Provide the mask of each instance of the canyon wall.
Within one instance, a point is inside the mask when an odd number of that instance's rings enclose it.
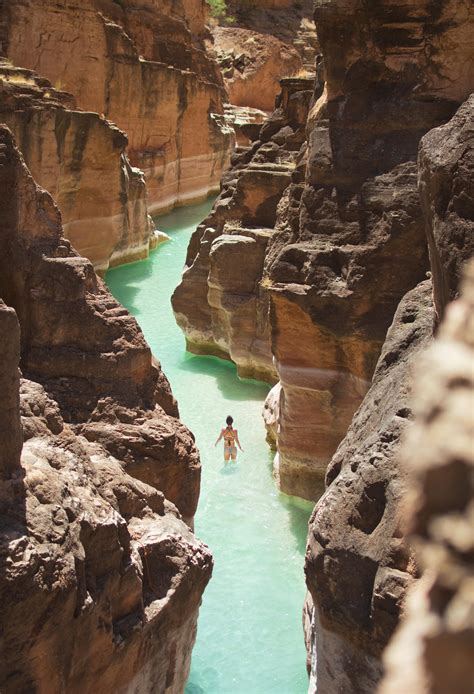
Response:
[[[154,359],[135,320],[111,296],[89,262],[76,253],[62,234],[59,212],[48,193],[37,187],[15,146],[10,130],[0,127],[0,309],[2,410],[0,469],[1,532],[0,575],[2,649],[0,680],[1,691],[107,691],[118,690],[182,692],[188,675],[200,600],[213,568],[210,553],[189,530],[199,497],[200,465],[192,434],[179,422],[177,406],[161,368]]]
[[[186,335],[187,348],[194,353],[210,353],[232,359],[237,365],[240,375],[256,377],[275,383],[277,376],[272,360],[270,337],[268,286],[263,279],[266,250],[277,222],[278,205],[295,172],[299,151],[305,137],[305,126],[312,93],[312,78],[288,78],[282,81],[282,93],[278,108],[261,129],[258,140],[233,158],[233,168],[224,176],[221,193],[209,217],[199,225],[190,242],[183,277],[172,298],[176,318]]]
[[[306,564],[307,583],[312,596],[308,608],[312,622],[308,644],[311,667],[311,691],[337,692],[342,685],[356,692],[374,690],[382,674],[381,655],[401,616],[407,591],[422,570],[424,575],[414,589],[408,620],[390,651],[387,691],[433,692],[448,691],[450,682],[467,692],[470,668],[467,655],[470,637],[466,621],[449,622],[448,602],[469,599],[464,586],[472,568],[460,545],[452,552],[446,546],[451,521],[444,516],[459,512],[458,528],[460,544],[468,537],[467,508],[473,493],[466,481],[472,458],[472,434],[471,409],[472,372],[468,352],[472,318],[470,297],[452,307],[451,323],[442,330],[439,342],[424,355],[437,323],[442,302],[457,295],[464,262],[474,254],[474,211],[470,193],[474,176],[474,134],[472,123],[474,100],[471,96],[448,123],[429,132],[421,141],[418,163],[420,190],[430,247],[433,287],[424,282],[403,298],[389,331],[370,388],[345,437],[332,460],[326,476],[327,491],[319,501],[311,519]],[[413,364],[422,383],[415,402],[415,425],[411,427]],[[406,512],[412,508],[412,549],[406,548]],[[408,436],[404,451],[405,465],[399,465],[401,437]],[[437,441],[446,441],[442,454]],[[422,443],[424,436],[431,436],[430,444]],[[435,666],[443,661],[443,675]],[[453,669],[444,665],[447,657]],[[410,499],[403,501],[409,489]]]
[[[224,89],[221,75],[215,62],[207,54],[205,44],[209,37],[205,24],[207,13],[205,0],[171,2],[167,0],[147,0],[143,2],[103,0],[66,0],[37,3],[12,0],[0,6],[0,39],[3,55],[19,66],[34,70],[58,88],[74,93],[78,108],[97,113],[112,121],[127,134],[129,160],[144,172],[148,187],[149,208],[154,214],[179,204],[204,199],[210,192],[218,189],[220,177],[226,165],[233,140],[233,132],[226,123],[223,109]]]
[[[98,114],[76,110],[73,96],[54,89],[49,82],[32,71],[17,67],[0,58],[0,120],[12,130],[27,165],[38,183],[52,194],[61,210],[64,232],[78,251],[92,262],[96,271],[104,273],[110,265],[143,258],[161,239],[148,213],[147,193],[143,174],[131,165],[126,154],[127,136]]]
[[[384,694],[394,694],[399,691],[436,692],[454,690],[467,694],[472,687],[474,672],[471,655],[474,638],[472,615],[474,600],[469,586],[473,576],[472,547],[472,513],[474,452],[473,443],[474,380],[473,374],[474,326],[474,266],[464,262],[474,255],[474,208],[472,201],[474,174],[474,98],[472,96],[449,123],[427,134],[422,141],[420,151],[420,190],[426,214],[434,285],[433,296],[437,322],[445,312],[446,301],[457,296],[464,263],[465,275],[460,298],[450,304],[433,345],[417,364],[414,381],[413,406],[415,421],[403,444],[400,456],[408,481],[404,508],[405,526],[424,576],[409,596],[400,628],[385,655],[386,675],[380,691]]]
[[[212,28],[216,56],[221,68],[231,104],[240,107],[250,107],[269,112],[274,110],[276,98],[280,91],[280,78],[314,74],[316,54],[319,48],[312,16],[312,0],[299,3],[288,2],[284,0],[271,1],[265,0],[250,3],[237,0],[226,3],[227,10],[219,17],[220,24]]]
[[[450,119],[474,83],[470,61],[472,16],[462,3],[450,2],[441,8],[428,3],[408,7],[404,3],[370,8],[360,3],[317,2],[314,14],[323,56],[318,63],[313,95],[310,79],[285,80],[279,105],[252,145],[235,158],[214,210],[191,241],[182,283],[174,295],[174,309],[191,350],[230,356],[237,364],[241,374],[281,380],[275,468],[282,491],[317,500],[322,490],[326,468],[368,389],[388,329],[400,299],[426,276],[428,258],[423,216],[417,186],[417,150],[422,135]]]
[[[380,690],[381,694],[397,694],[401,691],[420,692],[456,692],[467,694],[472,690],[474,671],[472,660],[474,600],[470,586],[473,578],[472,544],[472,480],[474,464],[473,441],[474,382],[473,375],[474,343],[474,268],[471,264],[464,284],[463,297],[449,306],[436,341],[416,367],[413,402],[415,422],[402,449],[402,457],[408,476],[409,495],[405,503],[405,517],[417,558],[424,575],[408,598],[401,626],[385,655],[386,676]]]

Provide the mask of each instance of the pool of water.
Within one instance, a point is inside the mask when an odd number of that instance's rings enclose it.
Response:
[[[209,211],[212,201],[201,205],[180,209],[156,220],[159,227],[171,236],[171,241],[161,246],[146,260],[109,271],[106,280],[114,296],[136,316],[153,351],[160,360],[179,403],[181,418],[195,434],[202,461],[202,492],[196,522],[196,533],[212,550],[215,562],[213,577],[204,595],[187,694],[301,694],[308,690],[301,617],[304,592],[303,561],[308,520],[313,504],[281,495],[275,487],[271,467],[272,455],[267,446],[261,411],[269,386],[258,382],[239,379],[233,364],[211,357],[197,357],[186,352],[183,335],[175,323],[169,298],[179,281],[190,235]],[[244,450],[236,463],[223,463],[222,447],[214,448],[214,443],[228,413],[232,415]]]

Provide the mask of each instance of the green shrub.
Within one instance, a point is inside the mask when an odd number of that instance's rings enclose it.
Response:
[[[207,0],[209,5],[211,9],[211,14],[213,17],[220,18],[225,16],[227,12],[227,7],[226,0]]]

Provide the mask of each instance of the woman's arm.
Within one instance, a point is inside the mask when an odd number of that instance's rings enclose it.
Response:
[[[243,452],[243,450],[240,443],[237,430],[235,430],[235,438],[240,450]]]
[[[221,429],[221,432],[218,438],[215,443],[215,446],[217,446],[217,445],[222,438],[223,436],[223,432]]]

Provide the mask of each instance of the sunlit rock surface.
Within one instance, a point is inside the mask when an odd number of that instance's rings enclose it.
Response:
[[[129,141],[128,154],[133,165],[144,171],[148,186],[150,210],[154,213],[171,208],[174,204],[203,199],[212,191],[219,189],[219,180],[227,164],[234,136],[224,119],[223,101],[224,93],[222,78],[216,63],[207,55],[205,43],[210,37],[206,28],[207,6],[204,0],[146,0],[142,1],[76,0],[58,3],[53,0],[40,2],[14,0],[2,4],[0,11],[2,53],[19,66],[33,69],[51,81],[56,88],[67,90],[75,95],[78,108],[104,115],[126,133]]]
[[[416,566],[407,549],[400,527],[400,500],[404,491],[404,477],[397,463],[399,441],[411,418],[409,403],[412,363],[431,340],[433,319],[430,282],[426,281],[407,294],[401,303],[388,334],[369,390],[327,472],[328,489],[317,504],[311,519],[305,568],[308,586],[314,602],[313,625],[315,646],[312,655],[312,678],[317,692],[372,691],[381,674],[381,654],[397,624],[405,592],[416,573]]]
[[[315,15],[323,57],[318,63],[314,85],[302,79],[283,80],[283,98],[253,144],[233,159],[234,167],[225,178],[223,190],[211,215],[199,228],[190,245],[183,280],[174,297],[174,308],[190,350],[228,356],[236,362],[241,373],[273,380],[276,374],[282,385],[279,407],[277,474],[282,491],[316,500],[321,490],[325,470],[368,389],[389,326],[401,297],[425,277],[428,265],[425,225],[417,184],[417,154],[421,136],[450,119],[474,82],[465,59],[470,49],[466,27],[471,19],[462,6],[453,2],[442,8],[399,5],[363,11],[357,4],[342,7],[332,2],[316,3]],[[252,242],[227,237],[255,235],[256,231],[267,236],[262,271],[243,260]],[[430,61],[420,47],[425,40],[437,43],[439,53]],[[424,26],[422,39],[415,26]],[[261,250],[251,255],[256,264]],[[230,273],[243,284],[238,287]]]
[[[3,126],[0,130],[0,302],[2,421],[0,428],[0,565],[2,655],[0,669],[1,691],[116,691],[121,690],[182,692],[188,674],[200,600],[213,568],[211,555],[189,530],[199,497],[200,463],[192,435],[177,418],[177,406],[163,373],[151,354],[136,321],[115,302],[87,260],[79,256],[63,237],[58,210],[48,193],[37,187],[14,144],[10,131]],[[20,386],[18,365],[24,376]]]
[[[182,281],[174,293],[172,301],[177,321],[185,332],[188,349],[198,353],[210,353],[230,358],[237,364],[240,375],[257,377],[271,382],[277,380],[271,352],[268,285],[263,278],[268,245],[273,234],[283,193],[290,183],[298,160],[298,153],[306,135],[304,130],[311,96],[312,80],[300,78],[282,79],[282,92],[277,109],[261,129],[256,142],[233,157],[233,167],[224,178],[222,191],[210,216],[200,224],[191,240]]]
[[[97,114],[78,111],[72,95],[55,90],[49,82],[32,71],[14,66],[7,61],[0,59],[0,119],[12,130],[25,161],[39,185],[51,193],[61,210],[64,232],[79,253],[90,260],[96,270],[103,273],[111,265],[146,257],[159,238],[148,213],[147,193],[143,175],[139,170],[132,167],[126,154],[127,138],[118,128]]]
[[[219,64],[222,70],[230,102],[238,106],[245,106],[273,112],[276,98],[280,91],[280,78],[294,76],[302,70],[303,62],[297,50],[273,36],[237,27],[217,27],[213,30],[214,46]]]

